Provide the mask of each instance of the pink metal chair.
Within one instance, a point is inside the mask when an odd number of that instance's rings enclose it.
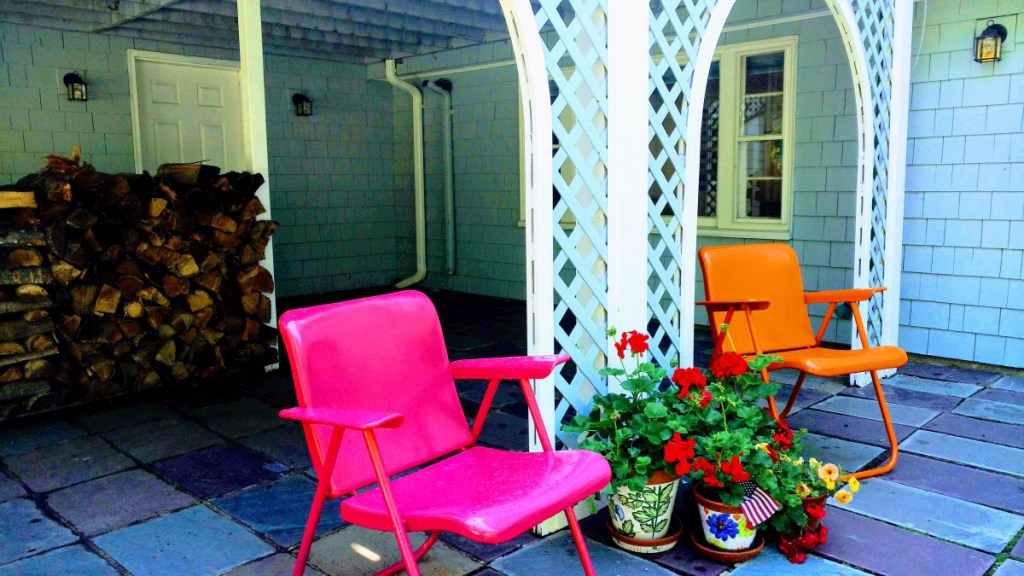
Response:
[[[561,511],[565,514],[586,575],[595,573],[572,506],[603,488],[610,480],[610,467],[600,455],[585,451],[553,451],[529,380],[548,376],[556,366],[568,360],[567,355],[500,358],[449,362],[437,314],[429,298],[417,292],[405,292],[289,311],[280,318],[281,333],[290,359],[299,407],[281,411],[281,417],[301,421],[319,481],[293,574],[302,576],[325,499],[351,494],[340,506],[343,521],[395,534],[402,561],[379,572],[378,576],[406,571],[413,576],[420,575],[417,563],[444,530],[484,543],[506,542]],[[475,446],[500,380],[519,380],[544,451],[537,453],[510,452]],[[456,379],[486,379],[490,381],[471,431],[462,410],[455,386]],[[411,531],[431,532],[425,543],[414,552],[407,534]],[[442,460],[391,481],[389,477],[445,456]],[[355,494],[356,490],[376,484],[373,488]]]

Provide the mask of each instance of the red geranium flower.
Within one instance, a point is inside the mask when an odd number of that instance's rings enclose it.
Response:
[[[730,460],[722,463],[721,468],[723,473],[730,475],[730,480],[734,482],[743,482],[749,480],[750,474],[744,470],[738,456],[733,456]]]
[[[702,397],[699,403],[700,408],[702,409],[706,408],[712,399],[712,395],[710,391],[704,390],[702,394]]]
[[[697,386],[700,390],[704,390],[707,384],[706,378],[702,371],[696,368],[677,368],[673,373],[671,378],[672,382],[680,388],[679,397],[682,399],[688,394],[691,386]]]
[[[827,540],[828,530],[826,526],[820,525],[817,533],[818,543],[822,545],[826,544]]]
[[[665,460],[668,462],[684,462],[693,459],[696,440],[692,438],[684,441],[679,433],[675,433],[672,438],[666,445],[664,450],[665,454]]]
[[[615,350],[616,348],[617,355],[620,359],[624,359],[626,347],[626,341],[622,341],[620,342],[615,342],[614,344]]]
[[[710,366],[711,373],[716,378],[721,379],[743,375],[749,371],[749,367],[746,361],[743,357],[735,352],[729,351],[722,354],[712,359]]]
[[[784,422],[780,420],[778,423],[778,431],[773,437],[774,442],[779,445],[779,449],[786,451],[793,446],[793,433],[788,425]]]
[[[649,349],[648,342],[648,336],[636,331],[625,332],[624,336],[628,336],[628,343],[631,351],[635,354],[641,354],[645,352]]]
[[[824,507],[815,505],[805,505],[805,512],[810,516],[814,518],[821,519],[826,518],[826,512]]]
[[[692,468],[704,473],[703,480],[706,485],[714,487],[724,487],[723,483],[716,478],[717,467],[713,464],[702,457],[692,461]]]

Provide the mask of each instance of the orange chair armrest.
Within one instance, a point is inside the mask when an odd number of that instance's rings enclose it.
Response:
[[[568,361],[570,357],[566,354],[553,355],[508,357],[460,360],[450,363],[451,373],[454,379],[493,380],[513,380],[545,378],[551,374],[555,367]]]
[[[752,310],[762,310],[767,309],[770,305],[770,301],[762,299],[751,299],[730,301],[706,301],[696,302],[696,305],[704,306],[711,312],[724,312],[733,309],[741,309],[748,307]]]
[[[310,408],[299,407],[282,410],[278,415],[283,418],[300,421],[306,424],[318,424],[356,430],[366,430],[376,428],[395,428],[401,425],[404,419],[401,414],[375,411],[322,408]]]
[[[843,303],[858,302],[868,300],[874,293],[885,291],[887,287],[876,287],[872,288],[859,288],[813,292],[809,292],[805,293],[805,304],[832,303]]]

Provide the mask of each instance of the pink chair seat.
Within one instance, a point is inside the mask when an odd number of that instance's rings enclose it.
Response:
[[[409,531],[444,530],[481,542],[500,543],[513,538],[564,509],[565,502],[581,500],[601,490],[610,481],[610,470],[602,456],[589,451],[561,451],[550,453],[507,452],[478,446],[391,482],[397,504]],[[344,521],[379,530],[394,531],[381,491],[378,487],[345,500],[341,504],[341,515]]]

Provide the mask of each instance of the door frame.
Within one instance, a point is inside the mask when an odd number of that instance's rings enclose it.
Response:
[[[138,174],[143,172],[141,138],[141,127],[138,98],[139,92],[137,81],[137,66],[140,61],[190,66],[197,68],[208,68],[231,71],[237,74],[240,83],[240,63],[235,61],[171,54],[133,49],[129,49],[127,53],[132,127],[132,135],[134,152],[135,170]],[[243,97],[240,102],[241,122],[245,131],[245,108],[246,104]],[[244,137],[241,143],[243,147],[243,158],[252,158]]]

